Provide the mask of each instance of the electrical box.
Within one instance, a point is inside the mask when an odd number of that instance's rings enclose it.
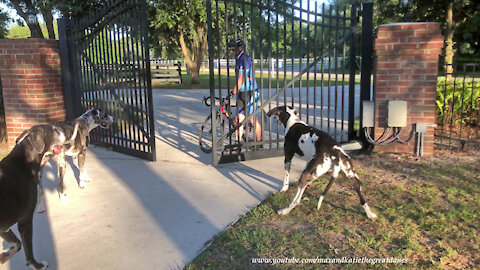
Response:
[[[405,127],[407,124],[407,103],[406,101],[398,100],[388,101],[388,127]]]
[[[428,130],[427,129],[428,124],[424,123],[416,123],[416,132],[419,133],[424,133]]]
[[[362,100],[363,108],[362,121],[362,125],[365,129],[365,127],[369,128],[374,127],[374,103],[373,101],[365,100],[363,102]]]

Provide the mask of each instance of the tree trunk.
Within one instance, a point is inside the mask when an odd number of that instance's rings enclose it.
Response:
[[[43,8],[41,8],[41,12],[46,24],[46,26],[48,33],[48,38],[51,39],[55,39],[55,35],[53,21],[53,17],[52,12],[51,14],[52,8],[47,6]]]
[[[203,28],[199,27],[197,30],[197,38],[193,40],[191,49],[187,47],[184,37],[183,30],[179,30],[180,34],[179,42],[180,44],[181,50],[185,60],[185,63],[192,76],[192,84],[199,84],[199,72],[201,65],[202,60],[208,46],[206,34]]]
[[[28,24],[29,29],[31,33],[31,38],[44,38],[43,34],[40,27],[39,23],[38,22],[35,24]]]
[[[191,70],[192,80],[192,84],[198,84],[200,83],[199,76],[199,68],[197,69],[193,69]]]
[[[454,34],[453,23],[453,1],[452,1],[448,4],[447,11],[447,17],[446,24],[447,22],[446,35],[446,45],[445,54],[446,76],[447,80],[451,80],[452,79],[453,67],[453,61],[454,53],[453,44],[454,46],[453,39]]]

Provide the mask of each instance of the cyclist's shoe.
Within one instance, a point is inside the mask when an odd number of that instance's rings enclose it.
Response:
[[[254,151],[259,151],[263,149],[263,145],[252,145],[254,146],[249,146],[248,150],[249,149],[251,151],[256,150]]]

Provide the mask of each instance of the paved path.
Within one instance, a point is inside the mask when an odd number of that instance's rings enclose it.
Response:
[[[283,157],[223,165],[216,167],[211,166],[211,156],[201,152],[197,144],[199,128],[209,110],[200,103],[201,97],[209,93],[205,90],[154,90],[154,97],[157,138],[157,162],[149,162],[92,146],[89,149],[86,165],[90,176],[94,179],[84,191],[77,188],[74,176],[78,176],[78,169],[68,166],[65,182],[69,201],[61,203],[55,190],[57,181],[55,164],[49,163],[44,176],[48,211],[44,214],[34,214],[34,253],[37,259],[48,261],[51,269],[83,270],[88,269],[181,269],[197,256],[210,240],[280,186],[283,178]],[[9,263],[2,265],[0,269],[26,269],[23,249]],[[292,169],[294,177],[299,175],[302,165],[294,162]]]

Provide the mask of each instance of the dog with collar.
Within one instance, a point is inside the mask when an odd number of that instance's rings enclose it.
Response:
[[[89,142],[89,132],[97,127],[108,129],[115,119],[112,116],[97,108],[93,108],[88,110],[78,118],[72,121],[68,121],[60,124],[54,124],[68,137],[72,137],[63,146],[62,150],[58,155],[54,155],[53,158],[58,168],[59,182],[57,188],[58,193],[61,200],[67,200],[67,197],[63,181],[66,170],[66,156],[70,156],[77,160],[80,173],[78,185],[81,189],[86,187],[86,182],[93,181],[88,175],[85,168],[85,162],[87,149]],[[46,209],[43,186],[40,177],[39,186],[39,212],[44,212]],[[50,157],[48,154],[42,162],[40,169],[43,173],[43,169]]]
[[[293,107],[287,106],[283,106],[275,108],[268,112],[267,116],[276,116],[279,123],[285,127],[284,159],[285,176],[281,192],[287,191],[289,186],[289,176],[292,158],[296,155],[309,161],[306,166],[300,177],[296,194],[292,202],[287,208],[279,210],[277,214],[284,215],[289,213],[294,207],[298,205],[305,190],[312,182],[324,174],[331,172],[332,177],[320,197],[316,209],[320,209],[323,199],[335,180],[341,171],[348,179],[354,179],[354,187],[360,199],[360,202],[365,211],[368,218],[373,219],[377,217],[370,209],[363,196],[361,189],[361,183],[359,177],[355,172],[350,157],[334,139],[326,133],[308,125],[299,119],[298,114]]]
[[[26,264],[34,269],[44,269],[49,265],[46,263],[39,263],[34,258],[32,246],[33,222],[33,217],[37,201],[37,188],[39,177],[41,160],[47,155],[58,155],[61,151],[66,139],[65,135],[62,130],[54,126],[46,125],[41,126],[37,126],[25,131],[19,138],[14,148],[0,163],[0,237],[11,245],[10,249],[4,253],[0,253],[0,264],[7,262],[13,255],[21,249],[22,243],[25,251]],[[12,231],[11,228],[16,223],[22,239],[21,242]]]

